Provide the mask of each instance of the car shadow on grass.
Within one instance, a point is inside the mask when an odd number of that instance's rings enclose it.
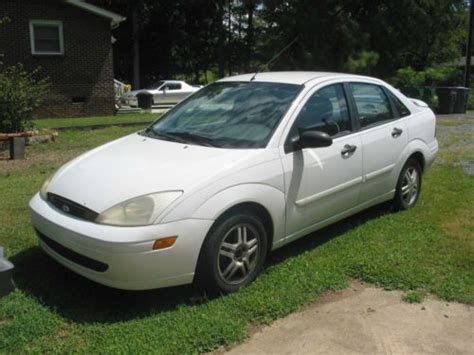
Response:
[[[56,262],[48,256],[38,247],[32,247],[12,256],[11,261],[15,264],[14,279],[17,287],[29,296],[34,298],[68,320],[78,323],[112,323],[147,317],[159,313],[170,311],[184,305],[196,305],[204,303],[213,298],[221,296],[216,295],[210,296],[193,285],[182,286],[146,291],[123,291],[98,284],[72,272]],[[310,234],[277,250],[270,255],[266,263],[266,268],[276,265],[286,259],[314,249],[354,228],[359,226],[370,220],[391,212],[387,203],[369,209],[321,230]]]

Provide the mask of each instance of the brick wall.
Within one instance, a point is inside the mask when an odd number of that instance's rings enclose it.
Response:
[[[37,117],[109,115],[114,113],[113,63],[110,24],[110,20],[87,12],[58,0],[0,0],[0,18],[7,17],[11,20],[0,28],[0,54],[3,53],[3,61],[5,66],[21,63],[27,71],[40,67],[42,76],[49,77],[51,84],[51,91],[45,100],[43,106],[37,113]],[[56,56],[35,55],[31,54],[29,26],[29,20],[61,20],[63,25],[64,47],[64,55]]]

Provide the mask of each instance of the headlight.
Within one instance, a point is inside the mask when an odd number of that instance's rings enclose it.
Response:
[[[51,176],[47,178],[45,182],[43,184],[40,190],[40,197],[44,200],[46,201],[47,199],[47,191],[53,176],[52,174]]]
[[[182,191],[171,191],[167,192],[163,192],[137,197],[119,204],[105,211],[98,216],[95,221],[98,223],[103,224],[121,226],[140,226],[153,224],[157,217],[174,201],[182,194]]]

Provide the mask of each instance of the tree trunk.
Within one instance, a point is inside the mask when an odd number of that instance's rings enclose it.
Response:
[[[473,26],[474,28],[473,17],[474,1],[472,0],[471,0],[470,7],[470,14],[468,24],[469,22],[468,29],[468,34],[466,50],[466,58],[465,75],[465,79],[464,83],[465,87],[469,87],[470,85],[471,62],[471,55],[472,42]]]
[[[227,0],[228,10],[228,25],[227,23],[228,29],[227,28],[228,34],[228,70],[229,76],[232,76],[232,71],[233,73],[232,66],[232,54],[233,50],[232,45],[232,24],[231,19],[232,21],[231,5],[231,1]]]
[[[255,1],[253,0],[249,0],[251,1],[247,1],[247,11],[248,15],[247,26],[247,57],[246,59],[247,71],[250,71],[250,65],[252,57],[252,51],[254,43],[254,33],[253,18],[255,6]]]
[[[133,48],[133,76],[132,83],[134,89],[140,89],[140,55],[139,32],[139,19],[138,12],[139,0],[134,0],[132,3],[132,26]]]
[[[218,31],[218,77],[222,79],[225,75],[224,71],[225,69],[225,50],[224,46],[225,36],[224,38],[225,32],[223,24],[224,20],[224,0],[218,0],[217,4],[218,8],[218,27],[217,25]]]
[[[196,66],[194,70],[194,72],[195,80],[194,80],[196,84],[199,84],[200,82],[199,78],[200,80],[199,70],[197,66],[197,63]]]

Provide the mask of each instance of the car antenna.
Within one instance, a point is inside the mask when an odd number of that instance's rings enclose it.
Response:
[[[283,53],[289,48],[299,39],[299,35],[297,35],[290,43],[281,50],[266,63],[260,65],[255,73],[250,80],[251,81],[253,81],[255,79],[256,75],[260,73],[263,70],[264,66],[268,66],[270,64],[275,60]]]

